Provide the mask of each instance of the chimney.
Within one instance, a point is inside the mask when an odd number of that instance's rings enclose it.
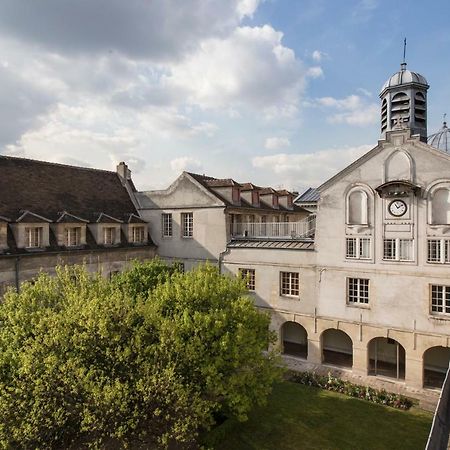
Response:
[[[127,164],[125,162],[121,162],[117,165],[116,170],[117,174],[124,180],[131,180],[131,172],[128,168]]]

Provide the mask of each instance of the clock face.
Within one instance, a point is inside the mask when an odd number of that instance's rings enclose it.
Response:
[[[407,207],[406,203],[402,200],[393,200],[389,205],[388,209],[390,214],[396,217],[400,217],[404,215],[407,211]]]

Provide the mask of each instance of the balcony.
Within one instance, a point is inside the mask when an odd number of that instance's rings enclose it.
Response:
[[[312,215],[300,221],[294,222],[269,222],[265,223],[259,222],[240,222],[231,224],[231,239],[238,239],[272,240],[314,240],[315,228],[315,216]]]

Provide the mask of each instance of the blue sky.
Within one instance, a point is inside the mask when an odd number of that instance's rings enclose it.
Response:
[[[123,159],[129,163],[138,189],[164,188],[184,169],[216,176],[300,190],[319,184],[376,144],[379,134],[379,91],[384,81],[398,69],[402,58],[403,38],[407,36],[407,67],[424,75],[430,84],[428,108],[430,134],[441,126],[443,112],[450,112],[450,29],[448,25],[449,1],[323,0],[138,0],[82,0],[76,1],[46,0],[38,4],[4,0],[0,6],[0,153],[108,169]]]

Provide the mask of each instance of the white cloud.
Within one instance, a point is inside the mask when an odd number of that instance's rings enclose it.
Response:
[[[327,116],[328,122],[337,124],[342,123],[358,126],[365,126],[377,123],[379,116],[379,105],[375,103],[368,103],[367,100],[358,95],[351,95],[342,99],[337,99],[333,97],[324,97],[316,99],[316,105],[329,109],[333,109],[338,111]]]
[[[191,157],[187,156],[182,156],[184,157],[179,157],[174,159],[170,161],[170,166],[172,170],[178,173],[184,171],[196,171],[202,168],[202,164],[197,160]]]
[[[237,11],[239,15],[240,18],[247,16],[251,18],[255,12],[258,7],[260,0],[240,0],[237,5]]]
[[[187,93],[188,103],[204,108],[228,108],[245,107],[282,114],[297,108],[299,96],[304,85],[305,71],[292,50],[282,45],[283,34],[268,25],[260,27],[238,27],[226,39],[210,39],[203,42],[200,49],[190,57],[171,67],[170,74],[163,79],[167,86],[175,87]]]
[[[289,139],[285,137],[270,137],[265,139],[265,148],[269,150],[276,150],[285,147],[289,147],[291,143]]]
[[[326,53],[319,50],[314,50],[312,54],[312,59],[316,62],[320,62],[329,55],[326,54]]]
[[[290,154],[282,153],[265,156],[257,156],[252,159],[252,166],[272,174],[273,178],[278,180],[282,179],[285,185],[295,189],[304,188],[311,186],[316,187],[333,176],[339,171],[371,149],[371,145],[363,145],[355,147],[346,147],[338,149],[330,149],[304,154]]]
[[[320,78],[324,76],[324,74],[322,68],[319,66],[314,66],[307,69],[306,75],[311,78]]]

